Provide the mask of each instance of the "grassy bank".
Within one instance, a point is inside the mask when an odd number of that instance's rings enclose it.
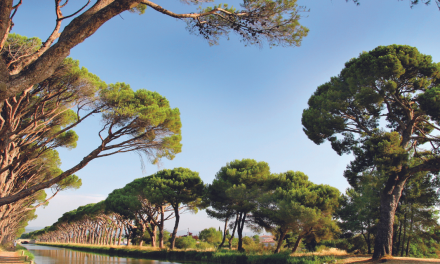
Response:
[[[22,246],[17,244],[16,248],[16,252],[21,256],[22,256],[22,251],[24,251],[24,256],[28,256],[27,261],[35,260],[33,259],[35,258],[33,254],[26,249],[26,248]]]
[[[219,251],[174,250],[156,250],[152,248],[144,247],[108,246],[99,246],[80,244],[43,243],[39,243],[37,244],[60,247],[89,252],[102,253],[117,256],[124,256],[151,259],[167,260],[187,262],[188,261],[197,261],[209,263],[234,264],[315,264],[328,263],[336,258],[333,256],[298,256],[293,257],[288,254],[270,254],[266,255],[250,254],[241,253],[236,251],[223,250]]]

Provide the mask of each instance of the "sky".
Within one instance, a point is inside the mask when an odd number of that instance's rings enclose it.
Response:
[[[440,12],[434,3],[429,6],[421,5],[410,8],[409,0],[361,0],[359,6],[344,0],[299,0],[298,4],[307,8],[299,22],[310,30],[300,47],[246,47],[233,33],[229,40],[221,39],[219,45],[211,46],[202,38],[189,33],[184,22],[163,15],[149,8],[144,15],[125,12],[104,24],[96,33],[73,49],[70,56],[107,83],[125,82],[135,90],[142,88],[158,92],[169,100],[171,107],[180,109],[182,124],[182,151],[172,160],[162,160],[159,165],[146,164],[143,170],[138,155],[134,153],[122,154],[93,160],[83,169],[77,172],[83,183],[81,189],[61,192],[44,208],[37,209],[38,218],[29,223],[28,229],[37,229],[53,224],[64,213],[80,206],[105,199],[114,189],[121,188],[134,179],[150,175],[159,170],[185,167],[198,172],[205,183],[211,183],[219,169],[235,159],[249,158],[268,163],[273,174],[291,170],[305,172],[313,183],[331,185],[344,192],[349,186],[342,173],[353,157],[349,155],[338,156],[327,142],[318,146],[308,139],[302,130],[301,116],[309,98],[318,87],[340,73],[347,61],[365,51],[369,51],[380,45],[401,44],[415,46],[421,52],[432,56],[435,62],[440,62],[438,26],[440,22]],[[13,32],[30,37],[47,38],[55,25],[53,1],[45,0],[25,1],[15,16]],[[76,164],[100,143],[98,132],[101,128],[100,117],[96,116],[84,122],[75,129],[79,136],[78,146],[74,150],[59,149],[64,171]],[[195,215],[187,214],[182,216],[179,231],[180,235],[186,231],[197,232],[205,228],[221,226],[221,222],[210,218],[202,211]],[[157,1],[156,3],[177,13],[196,12],[196,6],[183,4],[178,1]],[[63,12],[67,15],[83,4],[81,1],[72,1]],[[239,8],[240,1],[223,2]],[[170,230],[174,223],[167,223],[165,228]]]

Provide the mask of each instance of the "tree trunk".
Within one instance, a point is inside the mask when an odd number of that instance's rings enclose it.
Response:
[[[151,245],[152,243],[152,247],[156,247],[156,235],[157,231],[156,226],[153,226],[152,234],[151,238],[152,240]]]
[[[174,211],[175,215],[175,223],[172,234],[171,239],[171,244],[170,249],[174,249],[175,245],[176,235],[177,235],[178,227],[180,220],[180,215],[178,207],[178,204],[176,208],[176,206],[173,206]]]
[[[119,231],[118,242],[118,246],[122,245],[121,244],[122,236],[123,228],[121,227],[119,227]]]
[[[368,221],[368,227],[367,231],[368,233],[367,238],[368,238],[367,242],[368,250],[368,254],[371,254],[372,250],[371,252],[371,241],[372,243],[371,239],[372,241],[371,236],[371,223],[372,222]]]
[[[378,225],[377,226],[377,232],[375,240],[375,244],[373,256],[373,259],[378,259],[384,256],[388,256],[392,254],[392,240],[394,219],[399,200],[401,196],[406,180],[396,182],[395,183],[391,176],[390,179],[381,196],[380,216]]]
[[[238,251],[242,252],[244,251],[243,244],[243,237],[242,232],[243,234],[244,225],[247,213],[240,213],[240,219],[239,217],[237,232],[239,240],[238,243]]]
[[[142,247],[143,245],[143,241],[144,243],[143,238],[143,234],[144,234],[146,230],[146,226],[145,224],[141,224],[141,229],[142,227],[140,241],[139,246]]]
[[[396,251],[395,255],[399,255],[398,254],[400,247],[402,235],[402,226],[403,222],[401,221],[400,220],[399,230],[398,241],[396,247]]]
[[[230,238],[228,242],[229,244],[229,249],[232,249],[232,241],[235,235],[236,228],[238,223],[239,218],[239,214],[236,214],[236,218],[233,230]]]
[[[371,235],[369,231],[367,236],[368,238],[367,242],[368,252],[366,253],[371,254],[371,238],[370,237]]]
[[[367,244],[368,250],[368,254],[371,254],[371,246],[369,236],[369,232],[367,237],[366,233],[365,235],[363,228],[361,231],[362,236],[363,236],[365,241]]]
[[[222,241],[220,245],[219,244],[218,249],[221,249],[223,246],[226,239],[227,230],[227,226],[229,218],[230,217],[226,217],[225,221],[225,225],[223,235]]]
[[[295,253],[298,248],[299,245],[303,237],[302,235],[299,235],[296,241],[292,250],[292,253]]]
[[[404,252],[405,243],[406,235],[406,214],[405,212],[404,219],[404,225],[403,223],[404,232],[402,241],[401,256],[403,256]]]
[[[287,232],[284,230],[280,230],[279,240],[278,240],[276,249],[275,249],[274,253],[279,253],[281,249],[281,246],[283,242],[285,236]]]
[[[160,222],[158,226],[159,228],[159,247],[162,249],[164,246],[163,236],[164,224],[164,206],[161,207],[160,218]]]
[[[406,251],[406,255],[408,258],[409,254],[409,250],[410,240],[412,236],[413,226],[413,214],[411,214],[410,227],[409,233],[408,236]]]

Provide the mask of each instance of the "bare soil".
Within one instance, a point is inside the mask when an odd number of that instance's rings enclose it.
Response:
[[[23,264],[25,263],[20,256],[19,256],[17,252],[4,251],[0,251],[0,263],[3,264]]]

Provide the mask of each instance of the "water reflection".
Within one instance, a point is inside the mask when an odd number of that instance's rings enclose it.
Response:
[[[89,264],[100,263],[123,264],[172,264],[170,263],[179,264],[174,262],[141,259],[122,257],[103,255],[86,252],[75,251],[69,249],[38,245],[28,244],[29,245],[24,245],[35,257],[34,263],[39,264],[53,264],[57,263],[68,264]]]

